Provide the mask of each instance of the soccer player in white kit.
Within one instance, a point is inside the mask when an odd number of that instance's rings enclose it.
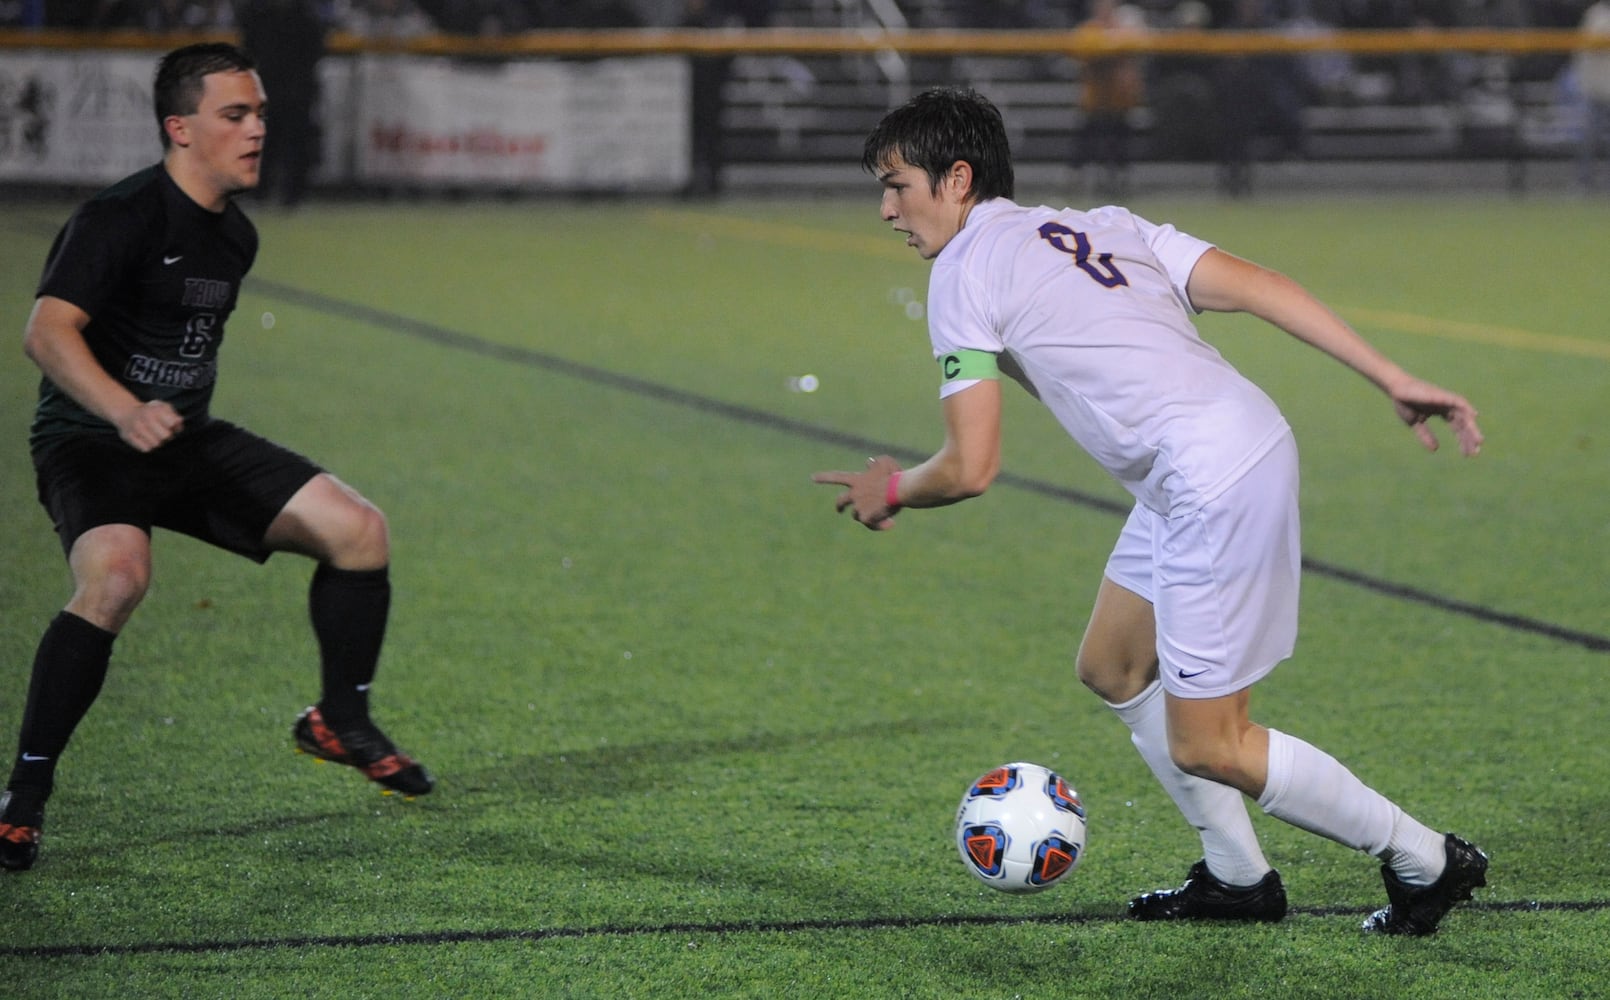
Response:
[[[932,267],[928,304],[931,342],[941,368],[945,442],[934,456],[908,470],[887,455],[869,459],[865,470],[816,473],[815,481],[843,486],[835,505],[872,530],[890,528],[899,509],[943,506],[983,494],[1000,464],[1001,374],[1016,381],[1047,406],[1070,435],[1136,498],[1109,560],[1077,658],[1077,674],[1128,726],[1137,749],[1202,840],[1203,854],[1181,887],[1143,894],[1128,904],[1134,919],[1280,920],[1288,906],[1282,881],[1263,856],[1245,807],[1248,796],[1271,816],[1380,858],[1389,903],[1363,922],[1366,932],[1430,935],[1449,909],[1484,884],[1488,858],[1470,842],[1425,827],[1321,749],[1248,719],[1249,688],[1294,650],[1301,568],[1297,452],[1291,431],[1275,404],[1201,339],[1189,317],[1200,310],[1249,312],[1339,360],[1378,386],[1428,450],[1438,446],[1427,420],[1444,419],[1467,457],[1483,443],[1474,409],[1465,398],[1405,373],[1293,280],[1116,206],[1082,211],[1017,206],[1008,143],[999,111],[972,91],[941,89],[924,93],[886,116],[866,141],[863,165],[883,183],[881,214]]]

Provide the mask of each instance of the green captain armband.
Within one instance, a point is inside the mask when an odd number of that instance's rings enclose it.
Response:
[[[977,350],[963,350],[941,355],[938,359],[942,373],[942,384],[962,380],[998,379],[1000,374],[996,354],[990,352]]]

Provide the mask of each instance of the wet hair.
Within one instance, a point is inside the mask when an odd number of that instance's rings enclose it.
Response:
[[[955,162],[964,161],[973,169],[973,180],[968,196],[977,202],[997,197],[1012,198],[1014,191],[1014,176],[1009,145],[1001,113],[989,100],[971,89],[939,88],[922,93],[885,115],[866,140],[862,158],[862,167],[875,175],[897,157],[925,172],[934,191]]]
[[[255,61],[239,47],[225,43],[199,43],[177,49],[164,56],[157,66],[153,87],[153,103],[162,143],[165,149],[170,144],[164,123],[168,116],[194,114],[198,109],[204,89],[204,77],[215,73],[249,71],[255,69]]]

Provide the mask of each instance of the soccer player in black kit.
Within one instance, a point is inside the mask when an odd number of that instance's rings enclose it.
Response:
[[[412,796],[430,792],[434,781],[370,721],[367,691],[376,671],[390,603],[388,528],[381,510],[308,459],[209,414],[223,328],[258,249],[257,231],[232,198],[258,185],[267,99],[249,56],[231,45],[208,43],[177,49],[162,58],[155,77],[154,104],[164,149],[163,160],[94,196],[69,219],[50,251],[25,333],[25,351],[44,373],[29,441],[41,499],[61,539],[74,583],[73,596],[44,632],[33,664],[16,757],[0,806],[0,867],[23,871],[34,864],[59,757],[103,684],[115,638],[146,593],[152,571],[151,528],[160,525],[261,562],[280,550],[315,559],[308,607],[321,658],[322,697],[295,720],[292,739],[305,752],[354,767],[389,790]]]

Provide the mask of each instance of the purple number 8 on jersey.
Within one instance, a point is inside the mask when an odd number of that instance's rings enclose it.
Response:
[[[1038,228],[1039,235],[1055,249],[1073,256],[1075,265],[1104,287],[1113,288],[1128,285],[1128,280],[1111,262],[1111,253],[1102,253],[1091,261],[1091,247],[1087,236],[1060,223],[1048,222]],[[1072,245],[1068,242],[1071,237]]]

